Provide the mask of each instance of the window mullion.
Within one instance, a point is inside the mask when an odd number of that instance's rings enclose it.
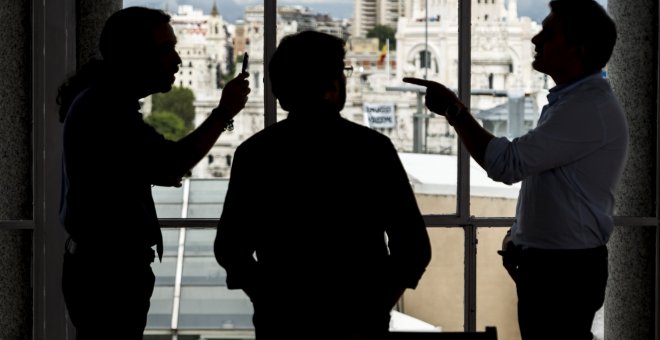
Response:
[[[180,228],[179,233],[178,245],[177,250],[177,256],[175,274],[174,297],[173,296],[172,312],[171,327],[175,332],[178,328],[179,315],[180,311],[181,293],[181,289],[183,266],[183,261],[184,249],[186,233],[186,228]]]
[[[272,125],[277,121],[277,104],[271,90],[271,84],[269,79],[268,62],[276,49],[276,36],[277,32],[276,27],[276,16],[277,0],[264,0],[264,54],[263,58],[264,82],[264,121],[265,127]]]
[[[33,217],[34,221],[33,248],[33,339],[65,340],[74,338],[66,314],[66,309],[61,290],[62,251],[67,235],[58,218],[60,190],[61,125],[57,117],[57,105],[54,99],[61,81],[76,68],[76,2],[72,0],[55,1],[30,1],[32,25],[31,45],[32,49],[32,78],[33,170]]]
[[[476,226],[470,222],[470,156],[462,141],[458,148],[457,212],[460,224],[464,226],[465,234],[464,284],[464,331],[476,331],[476,272],[477,268],[476,257]],[[458,1],[458,12],[458,64],[459,68],[458,75],[458,95],[462,102],[469,108],[470,104],[471,38],[471,1]]]
[[[471,31],[470,27],[471,23],[471,6],[470,1],[459,1],[458,44],[458,64],[459,68],[458,75],[458,95],[462,102],[469,108],[470,102],[471,40]],[[460,219],[467,223],[470,215],[470,156],[465,145],[461,141],[458,148],[458,162],[457,213]]]

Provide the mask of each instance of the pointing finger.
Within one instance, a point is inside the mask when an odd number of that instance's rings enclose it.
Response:
[[[431,86],[436,83],[435,82],[418,78],[410,77],[404,77],[403,80],[403,82],[427,87]]]

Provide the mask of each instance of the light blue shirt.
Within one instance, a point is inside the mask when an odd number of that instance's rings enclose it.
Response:
[[[607,243],[614,227],[612,218],[615,188],[622,172],[627,155],[628,139],[628,127],[624,113],[607,80],[596,74],[564,86],[558,86],[550,90],[547,104],[543,108],[537,127],[522,136],[511,141],[503,137],[495,138],[488,143],[485,156],[485,167],[489,177],[494,180],[509,184],[522,180],[516,211],[516,220],[512,227],[512,240],[516,245],[545,249],[584,249],[597,247]]]

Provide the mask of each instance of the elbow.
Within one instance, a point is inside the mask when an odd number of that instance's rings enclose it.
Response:
[[[488,177],[494,181],[503,183],[509,185],[516,183],[524,179],[525,177],[521,171],[516,171],[514,168],[504,167],[499,169],[488,169],[487,173]]]

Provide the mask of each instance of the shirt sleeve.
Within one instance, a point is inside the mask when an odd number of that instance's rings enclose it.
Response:
[[[588,100],[577,98],[571,98],[550,108],[546,111],[547,117],[543,118],[537,127],[526,134],[510,141],[503,137],[495,138],[490,141],[487,147],[485,157],[485,167],[488,175],[491,179],[508,184],[518,182],[531,175],[571,163],[591,153],[602,146],[605,133],[605,124],[599,111],[599,107]]]

